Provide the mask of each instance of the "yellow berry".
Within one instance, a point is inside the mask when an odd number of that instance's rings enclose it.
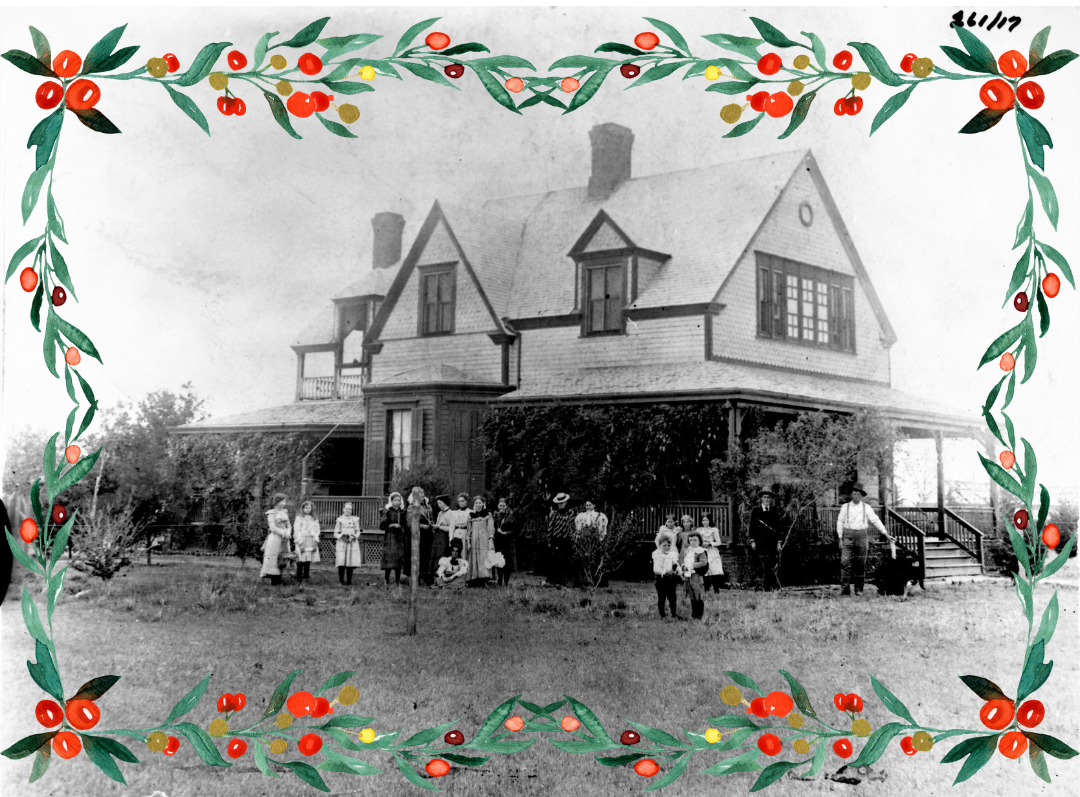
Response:
[[[352,104],[344,104],[338,107],[338,113],[342,121],[346,124],[351,124],[359,119],[360,113],[358,107]],[[352,699],[347,702],[339,695],[338,702],[347,705],[354,703],[359,697],[359,693],[356,687],[350,685],[342,688],[342,694],[346,694],[345,690],[353,690],[347,694],[352,695]]]
[[[934,66],[933,61],[929,58],[919,58],[912,62],[912,71],[915,76],[919,78],[927,77],[933,72]]]
[[[373,742],[376,736],[376,734],[373,728],[368,727],[363,729],[358,735],[360,741],[364,743],[369,744]]]
[[[718,729],[709,727],[705,732],[704,737],[707,743],[713,744],[720,741],[722,734]]]
[[[373,80],[376,74],[374,68],[370,65],[366,65],[361,67],[358,74],[361,79],[368,81]]]
[[[340,689],[337,699],[338,703],[345,705],[351,705],[357,702],[360,696],[359,690],[354,685],[345,685]],[[346,105],[340,106],[339,113],[347,108],[353,108],[356,106]],[[348,123],[356,120],[345,120],[344,113],[341,118]]]
[[[210,722],[208,729],[209,734],[214,737],[223,737],[229,730],[229,726],[227,721],[221,718],[217,718]]]
[[[278,70],[286,68],[287,64],[286,58],[280,54],[274,54],[270,60],[271,67]]]
[[[294,91],[291,85],[288,81],[282,80],[276,84],[276,91],[282,96],[288,96]]]
[[[808,56],[804,54],[799,54],[801,55],[796,56],[793,62],[794,68],[801,70],[807,68],[810,62],[810,60]]]
[[[924,752],[930,751],[934,745],[933,737],[927,731],[919,731],[912,735],[912,745],[917,751]]]
[[[287,729],[292,723],[294,718],[289,712],[281,712],[275,720],[275,724],[282,729]]]
[[[723,106],[721,110],[721,119],[728,124],[733,124],[740,119],[743,108],[737,102]],[[728,704],[733,705],[738,704],[743,699],[737,687],[729,686],[724,689],[734,689],[734,694],[738,696]],[[726,703],[728,701],[724,698]]]
[[[737,686],[731,685],[726,685],[721,691],[721,698],[724,703],[730,705],[736,705],[742,702],[743,698],[740,691]],[[724,106],[726,108],[733,106]],[[736,105],[735,107],[740,107]]]
[[[288,744],[286,740],[282,739],[275,739],[270,746],[270,752],[275,755],[280,755],[286,751]]]
[[[150,58],[147,62],[146,67],[146,71],[152,76],[156,78],[164,77],[168,71],[168,63],[162,58]]]
[[[872,79],[870,74],[867,72],[857,72],[852,76],[851,81],[854,88],[858,90],[864,90],[869,87]]]
[[[870,723],[865,718],[858,718],[852,724],[851,729],[852,733],[859,737],[866,737],[870,735],[872,731]]]
[[[225,89],[228,84],[228,76],[220,72],[214,72],[209,75],[208,80],[212,88],[218,91]]]
[[[156,752],[164,751],[168,743],[168,736],[164,733],[160,731],[154,731],[147,737],[146,744],[149,751]]]
[[[720,68],[714,65],[710,65],[705,68],[704,74],[707,80],[712,81],[717,80],[722,74]]]
[[[804,717],[796,712],[792,712],[787,718],[788,724],[793,728],[797,729],[802,727],[804,723]]]
[[[788,94],[792,96],[800,96],[805,87],[801,81],[795,80],[790,83],[787,89]]]
[[[799,738],[793,742],[793,747],[795,751],[801,755],[806,755],[810,749],[809,743],[804,739]]]

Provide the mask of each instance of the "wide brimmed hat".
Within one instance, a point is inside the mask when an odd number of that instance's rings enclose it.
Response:
[[[554,497],[553,502],[557,504],[564,503],[568,502],[570,499],[570,495],[564,492],[560,492]]]
[[[861,482],[856,482],[852,485],[851,492],[857,492],[861,493],[864,497],[868,495]]]
[[[440,494],[435,497],[435,501],[437,502],[441,501],[449,507],[451,504],[451,500],[449,495],[444,494]]]
[[[759,492],[758,497],[759,498],[766,496],[775,497],[775,493],[768,489],[764,489]]]

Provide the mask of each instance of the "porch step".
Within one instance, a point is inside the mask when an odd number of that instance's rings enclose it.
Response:
[[[982,576],[982,567],[977,560],[951,540],[927,537],[924,544],[925,556],[925,575],[928,580],[961,577]]]

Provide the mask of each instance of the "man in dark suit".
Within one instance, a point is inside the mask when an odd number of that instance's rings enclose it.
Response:
[[[763,588],[768,592],[780,587],[777,571],[779,563],[779,553],[782,545],[781,518],[779,511],[773,506],[775,494],[768,490],[763,490],[758,496],[759,504],[751,511],[749,523],[750,547],[762,571]]]

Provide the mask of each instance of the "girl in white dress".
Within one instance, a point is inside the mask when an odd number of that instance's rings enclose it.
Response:
[[[701,516],[701,525],[697,530],[702,540],[702,546],[705,550],[709,561],[709,568],[704,578],[704,586],[706,592],[710,587],[718,594],[724,573],[719,548],[721,541],[719,530],[711,524],[711,519],[707,514]]]
[[[297,580],[310,579],[310,563],[321,561],[319,550],[319,540],[321,529],[318,521],[313,514],[313,505],[311,501],[305,501],[301,506],[300,512],[296,518],[293,530],[293,541],[295,552],[297,556]]]
[[[334,533],[336,541],[336,555],[335,559],[339,577],[339,583],[344,586],[351,585],[353,571],[360,562],[361,555],[359,543],[360,531],[359,518],[353,515],[353,504],[348,502],[343,505],[343,513],[336,521]]]
[[[269,577],[272,585],[276,586],[281,584],[281,573],[278,561],[280,553],[290,551],[289,541],[291,536],[291,528],[287,506],[287,496],[279,493],[274,496],[272,509],[266,511],[269,533],[263,544],[263,550],[264,554],[260,577]]]

